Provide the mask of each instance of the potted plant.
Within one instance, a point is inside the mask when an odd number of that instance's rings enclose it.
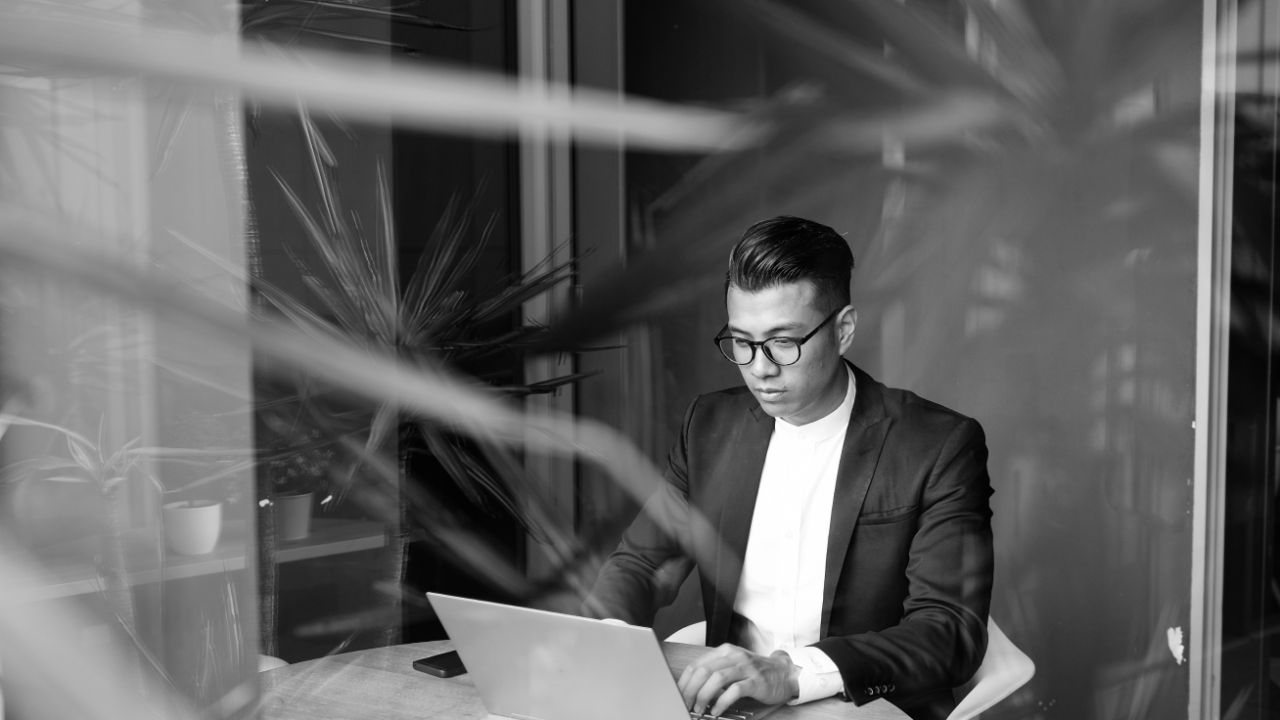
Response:
[[[162,507],[164,533],[168,550],[181,555],[202,555],[214,551],[221,534],[223,503],[209,500],[190,500],[165,503]]]
[[[324,494],[327,499],[328,477],[335,453],[328,441],[318,429],[310,428],[277,435],[268,445],[269,452],[266,464],[266,472],[272,491],[271,503],[275,513],[277,538],[285,542],[303,539],[309,535],[311,518],[317,495]]]
[[[314,208],[277,173],[274,179],[302,227],[306,243],[283,244],[310,296],[303,300],[259,277],[254,282],[263,318],[318,338],[345,338],[378,354],[397,356],[411,362],[454,369],[483,362],[500,353],[517,359],[547,331],[544,326],[525,322],[508,329],[504,324],[527,302],[571,278],[572,264],[548,259],[531,269],[475,288],[469,284],[498,219],[476,223],[476,204],[454,199],[441,215],[412,272],[402,278],[387,173],[379,167],[375,218],[362,222],[342,204],[336,161],[319,129],[306,111],[300,113],[314,182],[322,191]],[[275,436],[303,438],[302,446],[313,445],[318,430],[327,435],[340,467],[332,474],[334,506],[350,495],[385,524],[386,536],[379,563],[385,584],[398,586],[403,581],[409,534],[408,446],[418,442],[441,465],[449,479],[472,503],[497,505],[539,539],[546,533],[535,518],[546,513],[517,500],[513,489],[525,485],[518,462],[495,443],[459,443],[448,427],[405,416],[393,401],[362,407],[305,380],[292,396],[286,388],[260,402],[259,414]],[[303,454],[267,461],[274,521],[282,520],[280,493],[286,488],[300,492],[325,484],[325,464]],[[498,389],[513,396],[553,392],[594,373],[575,373],[533,384],[505,384]],[[383,611],[382,643],[393,644],[399,640],[399,595],[386,594]],[[385,477],[373,467],[384,465],[394,470]],[[286,541],[290,536],[277,527],[274,537]],[[260,442],[276,455],[282,447]],[[295,411],[286,419],[279,406]]]
[[[228,425],[222,416],[208,413],[190,412],[178,418],[169,429],[168,439],[176,448],[157,449],[156,454],[163,463],[163,496],[167,501],[162,505],[163,528],[167,549],[181,555],[201,555],[214,551],[221,533],[225,503],[238,501],[237,483],[221,482],[249,468],[253,462],[244,458],[248,451],[235,448],[247,434],[242,426],[238,431]]]
[[[123,538],[125,529],[123,499],[118,491],[128,476],[141,469],[138,464],[142,456],[136,439],[115,450],[105,447],[101,423],[96,440],[58,425],[6,414],[0,417],[2,427],[21,426],[50,430],[65,437],[67,452],[65,456],[52,454],[24,459],[6,466],[3,473],[12,482],[22,483],[31,488],[56,484],[91,488],[99,499],[102,524],[94,559],[99,574],[103,579],[103,593],[108,606],[124,628],[131,632],[135,629],[133,600],[126,579],[126,562]]]

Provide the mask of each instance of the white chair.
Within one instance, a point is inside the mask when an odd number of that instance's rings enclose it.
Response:
[[[692,645],[705,646],[706,642],[706,621],[701,621],[682,628],[666,638],[666,642],[680,643]]]
[[[981,665],[971,680],[953,691],[957,700],[957,706],[949,716],[947,720],[970,720],[1010,695],[1034,676],[1035,668],[1033,661],[1010,641],[993,620],[988,618],[988,646]],[[667,642],[681,643],[695,645],[705,645],[706,622],[702,621],[682,628],[667,638]]]
[[[258,672],[264,672],[289,665],[289,663],[279,658],[260,654],[258,657]]]
[[[948,717],[948,720],[968,720],[987,710],[1008,696],[1031,679],[1035,673],[1035,666],[1032,660],[1012,643],[989,616],[988,621],[988,646],[979,668],[971,680],[953,691],[957,700],[957,706]]]

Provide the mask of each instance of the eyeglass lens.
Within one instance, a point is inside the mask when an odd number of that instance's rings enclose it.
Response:
[[[764,342],[762,346],[768,359],[778,365],[790,365],[799,360],[800,346],[791,338],[772,338]],[[752,343],[740,338],[730,337],[721,338],[718,344],[722,353],[727,359],[736,364],[743,365],[749,364],[754,359],[755,349]]]

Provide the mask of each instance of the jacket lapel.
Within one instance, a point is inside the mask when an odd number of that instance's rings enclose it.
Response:
[[[820,632],[820,637],[827,637],[835,592],[854,531],[871,483],[885,439],[891,423],[885,414],[879,384],[851,363],[856,381],[856,396],[839,463],[828,538],[826,564]]]
[[[734,449],[733,459],[722,475],[730,489],[717,519],[717,529],[720,541],[716,550],[715,587],[718,591],[713,603],[707,637],[709,642],[721,643],[726,640],[739,582],[763,467],[775,421],[755,403],[746,417],[731,445]]]

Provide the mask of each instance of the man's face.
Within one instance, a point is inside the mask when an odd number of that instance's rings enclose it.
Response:
[[[802,346],[799,360],[792,365],[778,366],[768,359],[761,347],[750,364],[738,366],[745,382],[766,413],[795,425],[802,425],[821,418],[836,409],[844,399],[846,373],[841,357],[851,344],[857,315],[852,308],[846,307]],[[746,292],[730,286],[726,298],[729,334],[756,342],[780,336],[804,338],[827,317],[827,313],[816,305],[816,289],[808,280],[775,286],[756,292]]]

